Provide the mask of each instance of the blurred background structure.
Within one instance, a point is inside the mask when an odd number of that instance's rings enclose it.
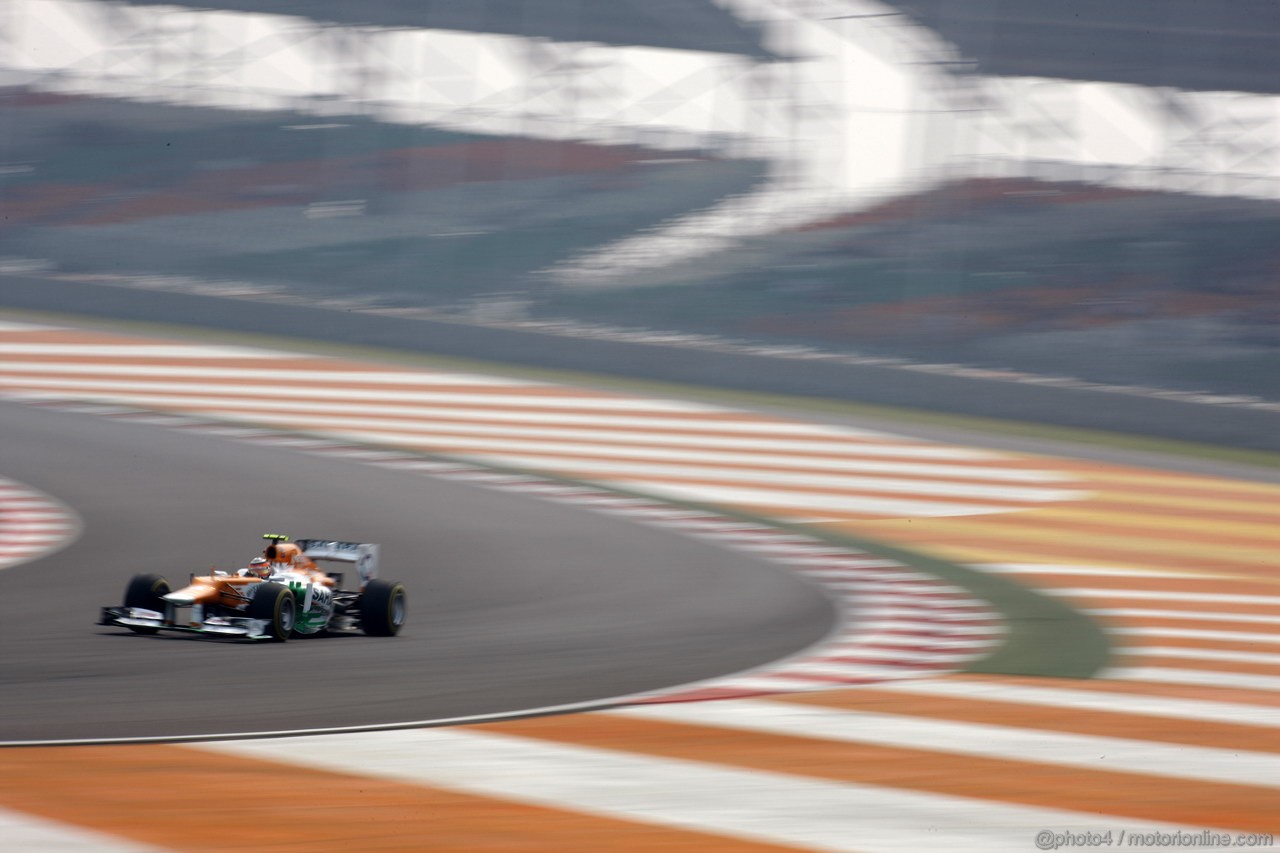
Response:
[[[0,14],[0,201],[4,208],[0,272],[254,296],[571,331],[603,326],[681,332],[1179,389],[1275,398],[1280,392],[1280,8],[1260,0],[1073,0],[1069,3],[1001,0],[692,0],[297,3],[251,0],[164,6],[96,0],[11,0]]]

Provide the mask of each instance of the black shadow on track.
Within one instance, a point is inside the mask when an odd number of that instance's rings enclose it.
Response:
[[[76,509],[85,531],[73,545],[40,560],[0,571],[0,742],[184,736],[395,724],[584,703],[733,672],[786,656],[828,633],[835,614],[823,595],[777,566],[664,530],[530,498],[393,470],[176,430],[0,402],[0,473],[41,489]],[[382,576],[406,583],[411,617],[400,637],[332,636],[273,644],[204,639],[178,634],[142,636],[94,625],[100,606],[118,604],[130,574],[155,571],[180,584],[192,572],[240,566],[260,548],[260,533],[275,532],[382,543]]]

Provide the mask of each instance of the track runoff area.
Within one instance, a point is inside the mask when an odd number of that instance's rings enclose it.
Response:
[[[557,384],[10,322],[0,326],[0,394],[46,405],[78,401],[305,433],[340,445],[379,446],[447,457],[462,466],[530,470],[561,480],[767,518],[822,537],[882,541],[1035,589],[1098,620],[1111,644],[1110,664],[1093,679],[955,671],[946,666],[893,678],[894,654],[919,654],[928,635],[901,630],[881,638],[879,671],[866,659],[779,670],[720,701],[644,701],[600,711],[452,727],[169,745],[22,747],[0,750],[0,834],[21,849],[152,850],[329,848],[491,850],[1032,850],[1124,839],[1189,849],[1218,849],[1224,843],[1273,850],[1280,779],[1280,529],[1276,486],[1073,459],[996,452],[673,400],[646,399]],[[890,598],[882,603],[907,620],[930,605]],[[204,804],[237,790],[235,821]],[[953,631],[935,653],[962,648],[966,631]],[[324,821],[298,821],[298,798]],[[1019,615],[1004,612],[1004,627],[1017,637]],[[359,842],[337,838],[354,826]]]

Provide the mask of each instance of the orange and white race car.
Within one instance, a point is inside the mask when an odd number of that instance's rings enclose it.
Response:
[[[123,627],[142,635],[170,630],[249,639],[283,641],[296,636],[318,635],[330,631],[359,631],[372,636],[396,636],[406,618],[406,595],[402,584],[377,579],[379,549],[376,544],[305,538],[292,543],[282,534],[266,534],[269,543],[261,555],[237,571],[214,571],[206,576],[192,576],[189,584],[175,591],[164,577],[152,574],[136,574],[126,587],[123,607],[103,607],[98,624]],[[325,560],[354,564],[361,583],[359,591],[342,590],[343,574],[323,571],[314,561]]]

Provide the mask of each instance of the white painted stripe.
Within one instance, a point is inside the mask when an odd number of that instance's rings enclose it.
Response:
[[[1146,577],[1213,577],[1209,575],[1183,572],[1174,572],[1151,569],[1126,568],[1099,566],[1026,563],[971,564],[971,567],[988,572],[1004,574],[1014,574],[1083,576]]]
[[[24,513],[44,510],[48,510],[50,506],[49,502],[41,499],[30,497],[24,498],[5,498],[5,505],[6,509],[16,510],[21,509]]]
[[[859,572],[858,577],[865,580],[872,580],[902,586],[914,590],[957,589],[939,582],[937,578],[907,569],[899,564],[890,564],[899,566],[898,570],[886,571],[875,569]]]
[[[775,453],[735,453],[706,450],[693,451],[666,448],[652,449],[601,444],[581,451],[582,456],[600,455],[612,459],[657,459],[661,461],[750,466],[760,468],[779,467],[791,472],[795,469],[814,468],[830,471],[869,474],[892,474],[938,478],[1024,483],[1057,483],[1074,481],[1072,477],[1052,471],[985,466],[968,466],[880,460],[857,458],[861,445],[848,445],[848,456],[805,456]],[[717,422],[709,421],[700,425],[709,431],[716,432]],[[796,450],[807,450],[809,445],[796,445]],[[598,438],[607,439],[609,434],[601,434]],[[592,464],[588,458],[580,464]]]
[[[287,382],[338,382],[357,384],[418,384],[425,386],[489,386],[500,388],[556,388],[572,392],[577,388],[483,375],[440,373],[398,373],[382,371],[234,368],[185,368],[181,366],[166,366],[63,364],[24,361],[0,366],[0,378],[29,378],[35,384],[39,378],[28,374],[65,373],[152,375],[181,379],[206,378],[278,379]],[[817,438],[869,438],[929,444],[875,430],[771,419],[757,415],[751,420],[719,420],[639,418],[558,414],[554,412],[530,412],[533,423],[591,423],[664,427],[721,432],[756,432],[804,435]],[[438,406],[350,405],[325,398],[327,387],[319,386],[310,389],[314,402],[265,401],[261,404],[275,410],[328,414],[432,416],[465,416],[493,414],[484,410],[450,409]],[[165,396],[161,393],[148,398],[157,402],[196,402],[209,406],[259,405],[257,398],[247,399],[244,383],[179,383],[197,396]],[[132,383],[139,389],[174,389],[174,383]],[[234,396],[211,396],[224,389]],[[58,387],[67,387],[68,380],[58,380]],[[709,414],[704,408],[691,414]],[[979,452],[978,460],[992,455]],[[729,409],[716,409],[720,412],[734,412]]]
[[[374,371],[340,370],[318,361],[315,368],[273,369],[262,367],[206,367],[153,364],[98,364],[86,362],[56,362],[12,361],[0,366],[0,375],[52,374],[175,377],[185,379],[243,379],[256,384],[267,381],[347,383],[354,384],[460,385],[508,387],[553,387],[549,383],[491,375],[429,371]],[[285,357],[311,358],[307,355],[285,353]]]
[[[838,664],[843,664],[859,661],[871,662],[882,661],[892,661],[907,664],[922,664],[948,662],[968,659],[967,651],[957,650],[950,651],[918,650],[907,650],[896,648],[879,648],[860,643],[849,643],[843,651],[839,643],[822,646],[822,660]]]
[[[748,693],[780,693],[805,692],[838,688],[843,685],[827,680],[805,680],[777,677],[766,671],[756,675],[748,675],[725,679],[712,679],[692,685],[686,685],[677,690],[666,693],[659,691],[654,695],[679,695],[706,689],[726,690]],[[917,677],[899,674],[894,677]],[[886,679],[868,679],[868,681],[881,681]],[[928,675],[937,675],[932,670]]]
[[[924,666],[925,661],[913,658],[909,661],[904,661],[905,665],[893,666],[868,662],[864,663],[841,663],[833,661],[794,662],[771,672],[775,676],[787,678],[802,678],[809,677],[833,680],[847,680],[852,682],[889,677],[901,677],[908,664],[923,675],[935,675],[938,671]]]
[[[989,635],[1002,633],[1004,629],[999,625],[973,626],[950,623],[944,624],[934,621],[909,620],[893,620],[892,624],[878,628],[879,634],[887,642],[895,641],[899,632],[906,636],[921,635],[935,638],[960,634],[979,635]],[[923,615],[918,611],[914,611],[915,616]]]
[[[1085,588],[1058,588],[1038,590],[1042,593],[1059,596],[1083,598],[1107,598],[1136,599],[1158,601],[1178,601],[1235,604],[1254,604],[1280,607],[1280,596],[1191,592],[1176,592],[1136,590]]]
[[[941,696],[946,698],[1026,704],[1074,710],[1136,715],[1273,728],[1280,728],[1280,715],[1275,707],[1235,703],[1054,687],[964,680],[927,679],[916,681],[900,681],[876,685],[876,689],[918,695]]]
[[[923,444],[858,442],[853,435],[836,435],[850,441],[815,441],[801,433],[790,439],[782,434],[797,431],[796,425],[773,422],[664,419],[642,417],[414,406],[414,413],[425,419],[417,422],[370,420],[378,425],[377,431],[345,433],[366,436],[360,440],[420,442],[422,433],[441,433],[462,438],[479,435],[566,440],[565,453],[594,441],[601,449],[631,450],[623,444],[834,454],[851,458],[872,457],[960,460],[1000,460],[995,454],[964,448]],[[135,393],[124,395],[99,393],[68,383],[68,390],[114,404],[207,406],[206,412],[227,419],[303,426],[321,423],[323,416],[300,418],[275,414],[295,407],[291,400],[272,400],[268,412],[260,399],[248,397],[189,397]],[[681,434],[564,428],[552,429],[527,426],[540,423],[555,423],[585,426],[637,426],[678,429],[692,434]],[[368,405],[308,404],[299,408],[320,413],[347,408],[368,415],[390,408],[371,400]],[[532,451],[557,449],[553,443],[527,442],[511,448]],[[49,395],[33,392],[14,392],[12,396],[42,399]],[[755,434],[768,437],[737,436],[724,433]],[[501,426],[504,421],[521,426]],[[0,388],[7,383],[0,377]]]
[[[859,572],[863,569],[895,566],[894,561],[868,559],[843,556],[819,557],[793,557],[788,561],[796,565],[812,567],[812,571],[819,573],[834,573]]]
[[[51,821],[21,812],[0,808],[0,845],[14,853],[156,853],[161,849],[122,838],[58,822]],[[18,785],[22,780],[14,780]]]
[[[888,517],[959,516],[1014,511],[1019,506],[998,506],[889,498],[832,495],[779,489],[744,488],[638,480],[605,480],[603,484],[621,489],[644,492],[659,496],[700,502],[838,512]]]
[[[425,406],[406,406],[325,402],[307,403],[285,400],[271,402],[270,413],[278,423],[295,423],[299,420],[282,417],[281,412],[306,412],[312,415],[304,423],[355,429],[393,429],[416,433],[420,425],[408,421],[373,417],[380,415],[423,418],[432,420],[462,418],[506,420],[519,419],[526,422],[683,429],[721,434],[727,432],[773,434],[793,432],[793,425],[769,421],[731,421],[564,414],[537,412],[517,413]],[[852,458],[833,459],[799,455],[693,451],[623,447],[605,443],[590,448],[609,458],[659,459],[665,461],[802,468],[815,467],[825,470],[1032,483],[1051,483],[1075,480],[1067,474],[1046,470],[982,467]],[[144,398],[151,403],[169,405],[196,405],[227,408],[262,406],[258,400],[239,400],[235,397],[148,395]],[[866,432],[850,429],[847,436],[865,438]],[[352,377],[351,382],[363,381],[363,374],[339,374]],[[350,412],[363,417],[333,417]],[[527,449],[536,450],[544,446],[530,443]],[[848,448],[856,453],[861,446],[855,443]],[[806,450],[808,445],[794,445],[794,450]],[[259,371],[287,375],[290,371]],[[171,368],[176,372],[187,373],[187,368]],[[138,395],[130,395],[129,399],[145,399]],[[405,374],[420,379],[421,374]],[[595,438],[608,439],[608,433]]]
[[[1113,635],[1150,637],[1180,639],[1194,639],[1248,643],[1280,644],[1280,634],[1175,628],[1171,627],[1154,627],[1108,626],[1107,632]]]
[[[13,480],[0,478],[0,568],[9,568],[42,556],[68,544],[79,536],[81,527],[79,519],[71,510],[52,498]]]
[[[820,851],[883,853],[926,849],[954,851],[1025,851],[1035,831],[1048,827],[1070,827],[1075,831],[1114,829],[1114,817],[826,780],[615,751],[544,742],[498,734],[436,729],[405,732],[204,744],[188,747],[424,785],[553,808]],[[1172,825],[1126,819],[1126,826],[1141,831],[1176,831]]]
[[[681,465],[627,462],[521,454],[486,455],[464,453],[460,457],[485,464],[497,462],[529,469],[559,472],[587,471],[606,475],[633,478],[689,478],[763,485],[902,494],[933,497],[953,497],[1021,502],[1047,502],[1077,500],[1090,494],[1077,490],[1006,486],[944,480],[910,480],[876,477],[795,473],[779,470],[727,468],[704,465]]]
[[[1270,754],[1041,730],[983,723],[956,722],[865,711],[842,710],[762,701],[739,700],[688,705],[645,705],[609,711],[617,716],[701,726],[710,726],[803,738],[891,747],[1103,771],[1146,773],[1165,777],[1238,784],[1280,787],[1280,756]]]
[[[12,321],[0,321],[0,333],[16,332],[21,333],[32,332],[65,331],[65,327],[54,326]]]
[[[872,642],[881,643],[891,648],[900,646],[913,647],[921,647],[927,649],[951,649],[960,651],[987,648],[998,641],[994,638],[953,638],[925,637],[905,635],[891,635],[887,636],[873,636],[847,642],[838,642],[823,646],[823,652],[837,654],[842,650],[860,650],[869,646]]]
[[[5,512],[3,523],[21,526],[32,529],[49,529],[67,526],[70,522],[63,512],[47,505],[43,509],[34,507],[22,508],[13,506],[19,501],[10,502],[0,496],[0,504]]]
[[[869,605],[857,596],[849,596],[847,600],[859,605],[856,609],[858,616],[862,619],[925,618],[940,626],[949,627],[956,622],[985,622],[993,620],[992,614],[984,609],[978,609],[963,611],[928,609],[920,602],[908,601],[898,606],[886,605]]]
[[[1165,646],[1129,646],[1112,649],[1117,654],[1149,657],[1153,656],[1192,660],[1207,660],[1231,663],[1254,663],[1280,665],[1280,653],[1271,653]]]
[[[1241,673],[1183,669],[1157,666],[1123,667],[1112,668],[1100,673],[1098,677],[1107,679],[1230,688],[1266,691],[1280,691],[1280,676],[1270,676]],[[1280,710],[1273,709],[1273,715],[1280,719]]]
[[[60,531],[50,531],[28,532],[25,525],[17,528],[6,527],[3,532],[3,540],[6,545],[12,546],[26,544],[38,545],[60,540],[69,532],[74,530],[74,525],[68,525]]]
[[[600,464],[595,460],[657,460],[664,463],[683,462],[704,465],[752,466],[753,470],[730,469],[746,475],[773,477],[781,475],[821,479],[823,475],[797,473],[795,469],[818,468],[828,471],[873,474],[895,474],[946,479],[1025,483],[1053,483],[1071,481],[1070,477],[1047,471],[986,466],[943,465],[859,458],[869,446],[861,444],[841,445],[839,457],[777,453],[732,453],[709,450],[685,450],[666,447],[656,448],[608,443],[617,433],[594,433],[594,442],[577,442],[561,450],[576,458],[537,456],[537,451],[556,450],[552,445],[533,442],[507,443],[503,449],[534,451],[530,459],[538,459],[543,467],[590,467]],[[640,426],[714,433],[777,433],[776,425],[766,423],[707,421],[695,422],[666,419],[618,418],[593,418],[602,426]],[[364,429],[388,429],[412,433],[420,430],[418,424],[367,418],[351,419],[320,416],[306,421],[328,427]],[[797,443],[786,449],[813,451],[810,443]],[[467,415],[483,421],[487,412],[475,411]],[[875,445],[875,451],[882,452],[894,448],[890,445]],[[563,422],[584,423],[583,418],[563,418]],[[650,436],[636,436],[646,443],[652,441]],[[423,417],[435,417],[434,412],[422,411]],[[678,444],[685,444],[684,436],[676,436]],[[520,430],[521,436],[532,437],[531,432]],[[440,432],[438,424],[435,429],[421,430],[427,432]]]
[[[238,385],[227,389],[239,397],[276,399],[299,398],[322,400],[412,401],[422,403],[454,403],[516,407],[578,409],[612,411],[644,411],[690,413],[700,414],[730,411],[723,408],[687,402],[641,398],[566,395],[556,396],[512,393],[397,391],[386,389],[297,388],[276,383]],[[58,379],[0,376],[0,383],[8,386],[135,392],[155,391],[205,393],[209,391],[208,384],[196,382],[143,382],[81,379]],[[814,425],[782,423],[789,433],[839,437],[849,434],[837,428]]]
[[[905,600],[921,601],[945,606],[974,601],[964,591],[945,584],[933,584],[908,577],[902,579],[875,577],[855,571],[844,570],[836,572],[819,572],[815,574],[828,588],[856,590],[860,592]]]
[[[988,613],[988,607],[983,603],[970,598],[953,597],[939,598],[924,597],[916,593],[881,592],[873,591],[880,588],[855,582],[823,584],[828,588],[851,591],[850,598],[866,606],[899,605],[903,608],[921,608],[935,612],[931,615],[943,618],[962,615],[967,618],[977,612]]]
[[[1242,614],[1227,612],[1207,612],[1136,608],[1082,608],[1083,612],[1093,615],[1108,617],[1129,618],[1151,618],[1196,621],[1217,621],[1274,625],[1280,628],[1280,621],[1275,615]]]
[[[750,530],[736,531],[732,529],[721,529],[711,526],[696,523],[678,525],[699,535],[744,550],[767,553],[792,558],[835,559],[851,556],[852,552],[846,551],[816,540],[811,540],[807,543],[798,543],[790,539],[775,538]]]
[[[638,481],[599,481],[615,488],[646,492],[656,495],[699,501],[739,503],[775,507],[780,505],[893,517],[920,515],[939,516],[969,515],[1012,511],[1020,507],[905,500],[894,498],[868,498],[777,490],[747,489],[664,482]],[[392,440],[393,436],[358,433],[328,432],[334,438],[359,442]],[[452,442],[416,441],[412,439],[403,443],[440,450]],[[475,440],[462,439],[459,444],[476,444]]]
[[[170,359],[177,358],[215,359],[242,358],[277,359],[297,357],[288,353],[263,349],[217,345],[201,345],[193,346],[162,344],[92,344],[0,342],[0,355],[86,356],[91,358],[114,357]]]

